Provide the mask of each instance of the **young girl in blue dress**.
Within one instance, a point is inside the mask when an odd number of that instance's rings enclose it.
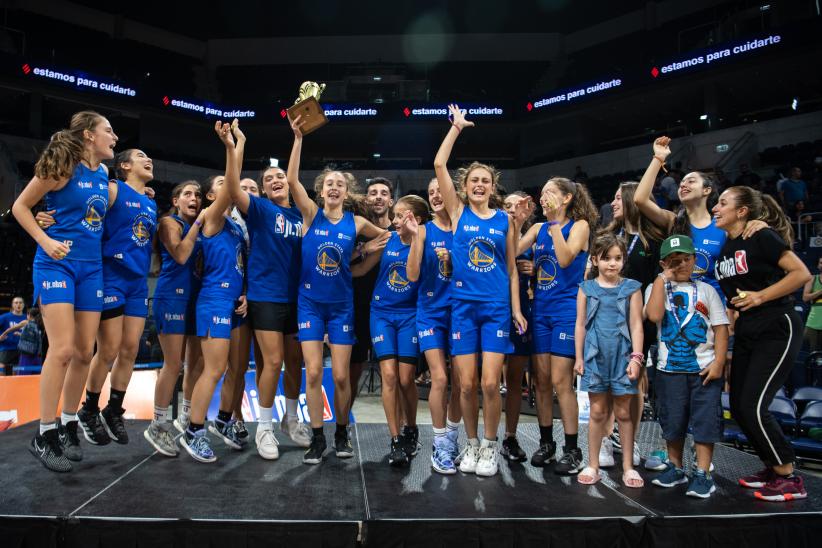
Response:
[[[639,488],[645,483],[633,467],[633,452],[634,432],[630,409],[633,396],[637,391],[636,382],[643,364],[643,333],[641,284],[635,280],[622,278],[621,274],[627,253],[624,241],[613,233],[605,233],[595,240],[591,255],[593,266],[591,279],[584,281],[579,287],[577,299],[577,315],[575,329],[576,373],[582,376],[579,390],[588,392],[590,403],[588,454],[588,465],[576,477],[581,484],[592,484],[599,481],[599,453],[605,425],[612,406],[619,428],[623,451],[623,482],[626,487]]]

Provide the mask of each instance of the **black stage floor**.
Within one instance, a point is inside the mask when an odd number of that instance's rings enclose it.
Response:
[[[805,475],[808,499],[786,503],[763,503],[736,485],[735,477],[758,470],[760,464],[754,456],[720,445],[715,456],[717,491],[709,501],[684,496],[685,486],[665,490],[649,484],[654,475],[641,470],[647,486],[639,490],[622,487],[619,466],[608,471],[602,482],[588,487],[544,469],[501,461],[499,474],[492,479],[466,475],[440,476],[430,470],[431,427],[421,427],[422,450],[407,469],[392,469],[387,463],[388,432],[385,424],[359,424],[354,427],[355,458],[342,461],[329,453],[322,466],[304,466],[300,449],[280,435],[281,458],[274,462],[261,460],[252,446],[240,453],[216,443],[217,463],[199,464],[185,454],[174,460],[155,454],[141,435],[146,421],[129,422],[131,444],[96,447],[84,443],[85,458],[70,475],[47,472],[25,448],[36,427],[31,424],[0,434],[0,547],[58,546],[115,547],[178,546],[354,546],[495,547],[571,545],[578,546],[818,546],[822,531],[822,479]],[[530,454],[539,445],[536,424],[519,426],[520,445]],[[646,422],[639,437],[643,456],[655,446],[658,428]],[[561,439],[561,426],[557,422],[554,439]]]

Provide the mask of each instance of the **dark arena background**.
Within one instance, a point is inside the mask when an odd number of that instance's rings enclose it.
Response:
[[[242,177],[256,178],[269,165],[286,167],[294,138],[286,116],[304,80],[326,84],[320,102],[329,123],[304,139],[301,179],[307,186],[325,166],[354,174],[363,189],[376,176],[392,181],[395,199],[412,193],[427,198],[437,150],[449,127],[447,104],[458,103],[477,126],[463,133],[449,161],[451,170],[478,159],[501,170],[500,194],[523,190],[538,204],[544,183],[557,175],[585,184],[607,226],[618,184],[641,179],[658,136],[672,138],[667,165],[674,184],[691,170],[710,174],[720,188],[746,184],[780,201],[794,229],[793,251],[818,276],[822,254],[822,13],[819,0],[634,0],[612,1],[534,0],[207,2],[0,0],[0,313],[19,295],[31,306],[35,243],[15,220],[10,208],[34,174],[34,165],[53,132],[68,126],[72,113],[91,109],[107,117],[118,137],[116,151],[139,148],[153,159],[155,201],[160,215],[170,209],[173,186],[224,172],[225,153],[213,133],[214,121],[238,119],[248,139]],[[303,450],[281,433],[278,461],[261,460],[252,442],[242,453],[215,442],[216,464],[197,463],[182,451],[176,460],[160,456],[142,435],[152,417],[154,383],[164,359],[150,312],[125,405],[130,444],[99,447],[84,443],[85,457],[69,475],[47,471],[26,449],[39,424],[39,365],[12,366],[0,381],[0,547],[405,547],[682,546],[786,547],[819,546],[822,530],[822,352],[817,337],[807,339],[772,410],[794,450],[808,496],[801,500],[765,503],[737,485],[737,478],[762,468],[752,446],[736,424],[724,394],[724,440],[714,453],[716,492],[706,501],[650,484],[657,473],[638,467],[646,486],[637,490],[623,486],[620,460],[593,486],[550,470],[501,459],[496,476],[440,475],[430,469],[432,435],[427,404],[429,385],[424,364],[418,365],[420,451],[407,468],[390,467],[386,453],[390,439],[380,400],[380,368],[373,362],[361,376],[351,429],[354,457],[343,461],[331,453],[320,467],[303,465]],[[529,457],[540,445],[532,382],[506,388],[522,396],[518,441]],[[663,448],[653,385],[636,440],[643,463]],[[254,436],[258,411],[253,371],[247,374],[242,411]],[[660,173],[652,196],[662,208],[676,208]],[[333,381],[325,384],[328,437],[333,433]],[[804,321],[815,304],[798,290],[793,304]],[[799,200],[785,199],[786,186],[802,181],[807,193]],[[580,447],[587,456],[587,417],[579,428]],[[160,266],[155,260],[147,283],[153,292]],[[564,436],[555,403],[554,439]],[[179,381],[172,406],[175,415],[183,398]],[[304,385],[300,397],[300,417],[306,417]],[[686,450],[685,469],[694,460]]]

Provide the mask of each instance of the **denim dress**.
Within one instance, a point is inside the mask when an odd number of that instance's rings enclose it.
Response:
[[[584,371],[580,386],[581,391],[600,393],[610,392],[614,395],[637,394],[636,382],[629,379],[626,371],[632,349],[629,321],[630,314],[629,305],[631,295],[642,288],[638,281],[630,279],[623,279],[618,286],[612,288],[600,286],[595,280],[584,281],[580,286],[586,298],[586,308],[584,352]]]

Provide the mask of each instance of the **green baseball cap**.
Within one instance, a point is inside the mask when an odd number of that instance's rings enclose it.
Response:
[[[660,256],[661,260],[674,253],[683,253],[692,255],[695,254],[695,250],[692,239],[690,237],[683,235],[672,235],[665,240],[661,245]]]

